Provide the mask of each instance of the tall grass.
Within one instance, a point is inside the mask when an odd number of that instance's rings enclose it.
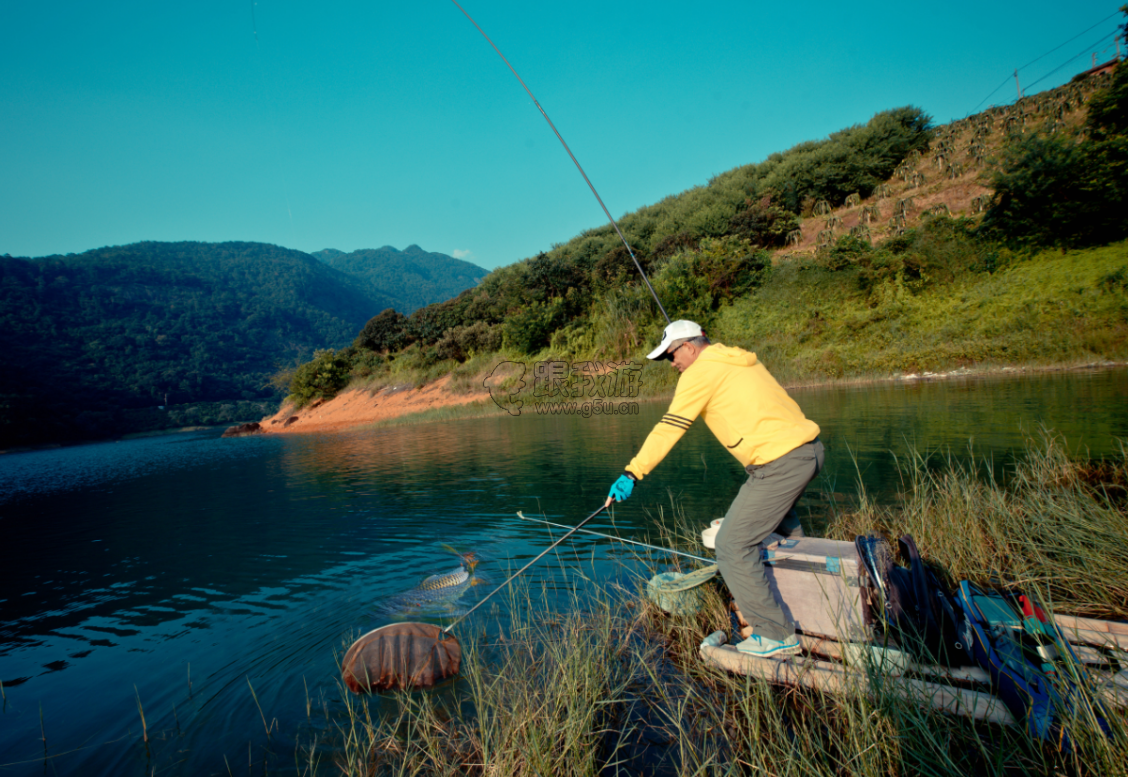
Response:
[[[1058,611],[1106,619],[1128,620],[1128,453],[1122,443],[1119,455],[1100,461],[1069,457],[1064,440],[1045,432],[1038,441],[1031,441],[1004,483],[995,478],[993,466],[962,462],[949,455],[928,455],[914,451],[900,461],[903,495],[899,505],[877,505],[861,493],[858,509],[836,515],[828,527],[828,536],[846,540],[870,530],[879,530],[894,538],[906,533],[912,534],[922,552],[950,581],[969,579],[987,586],[1036,587]]]
[[[1074,739],[1071,753],[1030,738],[1023,729],[941,713],[915,699],[898,680],[870,662],[850,673],[837,693],[784,686],[722,671],[702,661],[698,646],[706,633],[729,629],[728,593],[719,578],[703,587],[702,607],[693,614],[668,615],[631,587],[597,586],[590,596],[553,608],[527,592],[511,595],[508,623],[497,638],[464,638],[465,658],[461,680],[444,692],[400,694],[381,718],[365,700],[349,697],[334,772],[350,775],[733,775],[1008,775],[1031,774],[1128,775],[1128,714],[1105,707],[1106,731],[1096,721],[1090,695],[1061,714]],[[1128,565],[1128,454],[1101,463],[1067,456],[1061,441],[1048,435],[1031,446],[1002,484],[985,468],[962,464],[951,458],[912,454],[902,463],[905,491],[900,503],[879,507],[860,492],[857,507],[832,517],[832,532],[843,539],[872,528],[913,533],[926,557],[951,578],[968,577],[998,586],[1019,586],[1048,598],[1058,610],[1123,618]],[[666,543],[697,551],[695,531],[675,507]],[[636,558],[641,582],[671,563],[669,557]],[[814,671],[813,657],[796,659],[796,666]],[[1072,665],[1066,670],[1080,680],[1084,670]]]
[[[463,669],[455,693],[402,693],[396,696],[397,713],[375,719],[365,699],[346,698],[347,719],[342,727],[341,770],[348,775],[389,774],[575,775],[595,774],[614,757],[622,731],[620,714],[631,702],[630,686],[640,658],[651,652],[631,636],[637,631],[637,621],[612,598],[598,595],[582,603],[576,598],[565,611],[551,612],[525,589],[525,598],[510,602],[519,616],[499,635],[489,640],[476,634],[464,639]]]

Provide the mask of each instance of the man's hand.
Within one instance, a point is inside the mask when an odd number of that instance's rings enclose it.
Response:
[[[633,477],[628,473],[624,473],[615,482],[612,486],[604,506],[608,507],[614,502],[620,502],[626,499],[631,495],[635,481]]]

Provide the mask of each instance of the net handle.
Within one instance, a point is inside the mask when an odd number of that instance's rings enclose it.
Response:
[[[606,534],[586,529],[580,530],[577,526],[577,531],[590,535],[623,543],[639,546],[649,549],[686,557],[709,564],[715,564],[715,560],[668,548],[642,542],[614,535]],[[522,510],[516,513],[522,520],[542,524],[548,526],[567,529],[569,526],[524,516]]]
[[[577,532],[586,524],[605,510],[608,505],[603,505],[584,519],[555,541],[511,576],[504,582],[484,597],[469,610],[441,631],[446,636],[457,625],[471,614],[495,594],[503,589],[535,563],[542,558],[568,538]]]

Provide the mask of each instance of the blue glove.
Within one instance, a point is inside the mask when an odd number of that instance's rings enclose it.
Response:
[[[623,474],[614,483],[609,492],[608,499],[617,502],[623,501],[631,495],[635,481],[629,474]]]

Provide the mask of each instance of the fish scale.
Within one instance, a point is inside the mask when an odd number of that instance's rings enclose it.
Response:
[[[434,575],[425,579],[418,587],[419,590],[434,590],[456,586],[465,583],[470,577],[471,573],[463,567],[459,568],[447,573],[439,575]]]

